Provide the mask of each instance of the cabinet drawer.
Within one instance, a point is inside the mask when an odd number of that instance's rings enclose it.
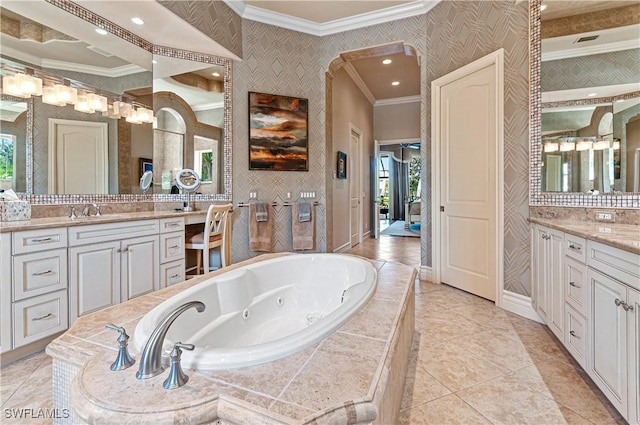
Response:
[[[161,247],[160,256],[160,263],[165,263],[169,261],[179,260],[184,259],[184,255],[185,235],[183,231],[178,233],[169,233],[160,235],[160,243]]]
[[[67,293],[66,289],[48,294],[35,297],[22,301],[15,302],[13,306],[14,328],[14,349],[33,342],[50,335],[66,330],[68,327],[68,316]]]
[[[569,234],[565,234],[565,255],[574,259],[582,263],[586,263],[586,240],[583,238]]]
[[[565,332],[565,346],[567,349],[573,356],[583,369],[587,370],[587,359],[586,355],[587,351],[587,341],[588,335],[587,326],[587,322],[584,316],[576,311],[568,304],[566,307],[566,319],[565,323],[566,327]]]
[[[176,261],[160,265],[160,271],[161,287],[166,287],[174,284],[179,283],[185,280],[185,263],[184,259],[182,260]]]
[[[586,313],[587,286],[586,267],[585,265],[571,258],[565,257],[565,276],[564,280],[565,288],[565,301],[573,307],[578,313],[585,315]]]
[[[13,299],[16,301],[50,292],[67,288],[67,249],[58,249],[54,250],[21,255],[13,257],[13,271],[14,275],[13,286]]]
[[[159,220],[140,220],[138,221],[122,222],[103,224],[77,226],[69,228],[69,247],[103,242],[113,241],[143,236],[153,235],[159,233]]]
[[[55,228],[51,229],[42,229],[36,230],[15,232],[13,238],[13,254],[16,255],[35,252],[52,249],[62,248],[66,248],[67,244],[67,232],[66,228]]]
[[[588,252],[587,265],[608,275],[635,289],[640,290],[640,255],[589,240],[587,244]]]
[[[185,226],[185,222],[183,217],[177,217],[175,218],[167,218],[159,220],[160,226],[160,233],[177,232],[179,231],[184,233]]]

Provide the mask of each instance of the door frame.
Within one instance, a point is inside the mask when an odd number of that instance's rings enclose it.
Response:
[[[358,173],[353,173],[353,170],[349,170],[347,166],[347,179],[350,175],[352,179],[355,174],[357,174],[357,196],[358,200],[357,215],[358,219],[357,222],[358,244],[362,244],[363,240],[363,233],[364,219],[363,215],[364,211],[364,206],[363,179],[364,171],[362,167],[363,145],[363,132],[357,127],[351,123],[349,123],[349,153],[353,154],[352,144],[351,140],[352,136],[356,136],[358,140],[357,157],[353,159],[358,163]],[[353,247],[351,237],[353,233],[351,217],[351,199],[353,199],[351,185],[349,182],[349,248]]]
[[[441,117],[440,104],[442,87],[452,82],[492,65],[496,66],[496,133],[497,137],[496,156],[496,185],[495,189],[496,203],[496,209],[493,217],[496,222],[496,250],[495,255],[496,297],[495,306],[502,306],[504,283],[504,142],[504,49],[502,48],[431,82],[432,97],[431,104],[432,117],[431,146],[431,161],[432,173],[431,184],[432,200],[431,204],[432,222],[432,278],[434,283],[441,284],[441,264],[442,258],[440,254],[442,221],[440,217],[441,194],[439,189],[443,178],[440,161],[442,152],[440,135],[441,129],[440,121]]]

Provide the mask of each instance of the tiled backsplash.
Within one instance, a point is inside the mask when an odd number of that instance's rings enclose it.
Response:
[[[563,220],[590,221],[596,221],[596,215],[599,210],[598,208],[578,207],[539,206],[530,206],[530,217]],[[640,225],[640,210],[636,209],[621,209],[607,208],[604,212],[615,215],[615,221],[604,221],[608,223],[627,224]]]

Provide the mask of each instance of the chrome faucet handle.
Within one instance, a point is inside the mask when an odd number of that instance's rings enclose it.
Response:
[[[106,324],[105,327],[112,330],[118,331],[120,334],[117,340],[119,344],[119,349],[117,357],[113,364],[109,367],[112,371],[116,371],[123,370],[131,366],[135,363],[135,359],[130,355],[127,348],[128,344],[129,337],[126,333],[126,331],[124,328],[116,326],[112,324]]]
[[[73,220],[77,218],[76,211],[76,209],[75,205],[68,205],[68,206],[70,209],[70,214],[69,218],[70,218]]]
[[[100,210],[101,206],[102,205],[97,204],[93,203],[95,204],[92,204],[96,211],[95,216],[98,217],[102,215]]]
[[[180,362],[182,352],[181,348],[190,351],[195,349],[194,344],[184,344],[179,342],[174,345],[170,355],[170,370],[169,375],[163,383],[163,387],[168,390],[178,388],[186,384],[189,378],[182,370]]]
[[[82,210],[81,216],[83,217],[87,217],[90,216],[90,204],[85,204]]]

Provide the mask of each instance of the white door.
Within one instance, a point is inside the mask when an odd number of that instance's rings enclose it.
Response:
[[[545,169],[546,191],[556,192],[560,192],[562,189],[562,157],[559,155],[547,155],[545,159]]]
[[[434,90],[434,143],[437,157],[432,161],[438,163],[435,188],[439,210],[433,214],[438,216],[434,228],[434,239],[437,232],[439,244],[434,247],[434,266],[438,260],[436,280],[491,300],[496,300],[497,288],[502,269],[501,224],[502,185],[498,174],[502,167],[502,106],[504,102],[502,92],[502,49],[433,82]]]
[[[374,192],[372,196],[373,201],[372,204],[372,208],[374,208],[373,215],[373,232],[374,238],[379,239],[380,237],[380,171],[381,173],[380,164],[380,148],[379,144],[377,140],[375,140],[374,155],[375,153],[374,161],[375,163],[373,172],[374,184]]]
[[[361,180],[361,168],[360,153],[362,141],[361,133],[356,130],[352,127],[350,137],[350,152],[348,161],[347,176],[349,181],[350,193],[350,223],[351,247],[355,246],[362,242],[362,229]]]
[[[108,123],[49,119],[49,194],[108,194]]]

